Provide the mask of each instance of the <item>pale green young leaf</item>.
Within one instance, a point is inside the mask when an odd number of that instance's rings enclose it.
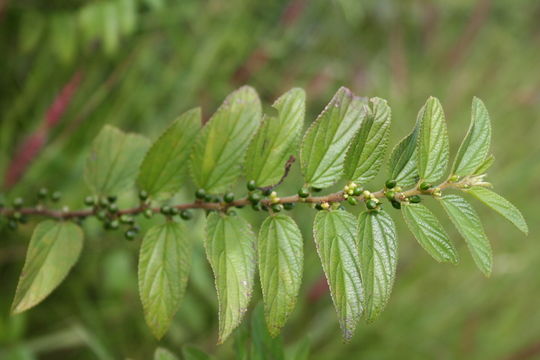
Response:
[[[83,245],[83,233],[79,226],[71,222],[62,222],[47,220],[38,224],[34,231],[27,250],[26,259],[19,280],[12,306],[12,314],[20,313],[36,305],[48,296],[65,278],[78,259]]]
[[[126,189],[132,188],[142,160],[150,145],[149,140],[142,136],[135,134],[127,134],[115,127],[109,125],[105,125],[93,142],[91,147],[91,151],[86,161],[85,174],[86,182],[96,195],[114,195]]]
[[[491,138],[491,125],[488,112],[483,102],[474,96],[472,104],[472,113],[470,127],[459,149],[454,162],[452,173],[461,176],[471,175],[484,161],[488,154]]]
[[[511,203],[503,197],[496,193],[484,187],[474,186],[466,191],[497,212],[512,223],[521,231],[526,234],[528,234],[528,226],[521,212]]]
[[[333,302],[337,312],[343,336],[346,341],[350,340],[362,313],[363,291],[360,272],[360,263],[358,250],[355,239],[356,223],[354,216],[345,211],[338,210],[334,211],[319,211],[314,219],[313,233],[317,249],[328,283]]]
[[[168,350],[164,348],[160,347],[159,347],[155,350],[153,360],[178,360],[178,357]]]
[[[275,184],[280,180],[284,172],[284,166],[289,158],[296,150],[300,133],[303,127],[305,112],[305,91],[299,88],[293,88],[274,101],[273,108],[278,111],[276,116],[264,115],[262,123],[257,133],[248,147],[245,164],[245,175],[248,180],[254,180],[257,186],[267,186]]]
[[[249,223],[240,216],[228,216],[212,212],[207,218],[207,235],[205,243],[206,253],[214,274],[219,306],[219,338],[218,343],[223,343],[231,333],[240,323],[246,311],[251,297],[256,263],[255,236]]]
[[[241,167],[244,161],[246,150],[253,135],[259,126],[261,115],[261,103],[255,90],[248,86],[243,86],[229,95],[197,136],[191,156],[191,173],[196,185],[210,193],[219,193],[227,190],[232,186],[241,173]]]
[[[419,243],[433,258],[439,262],[448,262],[454,264],[459,263],[459,255],[454,245],[449,238],[446,232],[434,214],[427,208],[420,204],[406,204],[402,203],[401,211],[407,226]]]
[[[170,221],[162,225],[152,227],[145,235],[140,248],[138,272],[139,292],[146,321],[156,338],[160,339],[166,333],[183,298],[188,279],[191,257],[191,243],[184,225],[180,223]]]
[[[444,113],[441,104],[437,98],[431,97],[426,102],[420,126],[417,155],[419,177],[424,181],[434,183],[443,176],[448,164],[449,152],[449,143]]]
[[[487,276],[491,275],[492,263],[492,250],[480,220],[476,212],[469,203],[465,201],[462,197],[455,195],[446,195],[440,199],[442,205],[459,232],[466,241],[472,256],[479,269]]]
[[[404,138],[393,148],[389,161],[389,179],[393,179],[396,180],[399,186],[406,187],[413,185],[418,181],[417,156],[417,144],[421,120],[426,106],[422,107],[417,116],[416,124],[411,133]]]
[[[292,218],[284,214],[279,214],[267,217],[261,226],[258,239],[259,269],[266,322],[271,336],[277,336],[294,308],[302,279],[303,261],[303,244],[301,232]]]
[[[307,130],[301,146],[301,167],[307,185],[322,188],[332,185],[342,176],[344,159],[348,148],[352,139],[359,128],[367,112],[367,108],[365,99],[357,97],[347,88],[341,87],[323,111]]]
[[[368,108],[367,115],[360,125],[360,128],[348,151],[344,167],[345,179],[363,184],[367,183],[376,176],[384,160],[384,155],[386,151],[391,121],[391,110],[386,101],[379,98],[370,99],[371,108]]]
[[[390,296],[394,282],[397,264],[398,251],[397,236],[395,226],[393,221],[387,213],[383,211],[376,212],[372,211],[367,211],[360,214],[358,222],[358,244],[360,259],[360,266],[362,282],[364,287],[364,305],[366,321],[371,322],[375,320],[382,311],[386,305]]]
[[[173,122],[171,126],[162,134],[152,146],[146,155],[142,163],[137,181],[139,188],[148,192],[150,196],[164,194],[171,196],[181,188],[185,180],[188,173],[188,168],[187,163],[190,155],[193,142],[201,126],[201,111],[199,107],[186,112]]]
[[[490,155],[486,157],[486,158],[477,168],[474,172],[473,175],[478,175],[485,174],[487,171],[492,165],[495,159],[494,155]]]

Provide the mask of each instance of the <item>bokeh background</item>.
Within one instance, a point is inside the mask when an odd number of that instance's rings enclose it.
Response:
[[[540,172],[540,2],[532,0],[342,0],[206,1],[184,0],[0,0],[0,191],[7,200],[23,195],[30,204],[41,186],[63,191],[63,202],[77,209],[88,192],[81,175],[90,142],[106,122],[154,138],[181,112],[200,104],[207,119],[230,91],[244,83],[255,86],[266,105],[292,86],[305,87],[308,97],[306,127],[340,86],[347,86],[360,95],[386,97],[393,110],[393,143],[410,131],[417,112],[429,94],[440,98],[445,109],[454,153],[469,124],[471,96],[480,96],[489,108],[493,124],[492,150],[497,160],[488,175],[496,190],[517,204],[530,224],[528,238],[474,200],[493,245],[496,263],[492,277],[486,280],[476,269],[464,244],[448,220],[442,221],[458,245],[463,259],[458,267],[436,264],[404,229],[396,211],[392,212],[400,227],[400,260],[396,284],[389,305],[376,324],[360,324],[350,345],[343,343],[310,234],[313,211],[303,207],[292,212],[304,232],[306,257],[304,280],[296,309],[281,337],[291,359],[296,348],[309,348],[309,359],[540,359],[540,253],[538,196]],[[168,335],[158,344],[145,325],[136,285],[136,261],[140,240],[126,242],[120,233],[104,233],[95,221],[85,223],[86,241],[82,257],[65,282],[44,303],[22,315],[10,317],[9,309],[34,222],[11,233],[0,223],[0,359],[149,359],[159,344],[180,355],[182,346],[192,344],[220,359],[235,359],[234,339],[218,347],[216,301],[212,277],[201,247],[203,221],[200,216],[192,223],[193,239],[197,243],[188,293]],[[292,193],[301,185],[298,163],[280,193]],[[193,189],[188,187],[175,200],[191,199]],[[248,215],[257,223],[263,215]],[[257,290],[252,305],[261,300]],[[427,202],[438,214],[441,210]]]

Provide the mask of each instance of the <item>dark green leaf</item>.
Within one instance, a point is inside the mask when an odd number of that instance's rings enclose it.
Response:
[[[482,101],[474,96],[472,104],[472,110],[471,123],[468,132],[463,141],[459,149],[454,162],[452,173],[461,176],[472,175],[478,167],[483,163],[488,154],[491,138],[491,125],[488,112]]]
[[[447,195],[441,198],[441,203],[452,221],[462,236],[466,241],[473,258],[479,269],[487,276],[491,275],[492,263],[492,250],[480,220],[476,212],[469,203],[459,196],[455,195]]]
[[[210,193],[217,193],[225,191],[232,186],[240,174],[246,150],[253,135],[260,124],[261,112],[261,106],[259,98],[255,90],[249,86],[244,86],[230,94],[202,130],[196,139],[191,159],[191,171],[196,185]]]
[[[375,212],[373,211],[367,211],[360,214],[358,224],[358,245],[360,257],[360,266],[362,281],[365,293],[364,298],[365,317],[368,322],[375,320],[386,305],[391,293],[395,277],[398,253],[397,250],[397,237],[394,223],[390,216],[384,211]]]
[[[91,189],[98,195],[115,195],[120,192],[132,187],[138,172],[140,164],[149,146],[149,141],[144,137],[134,134],[127,134],[115,127],[106,124],[92,144],[91,151],[86,161],[85,176],[86,180]]]
[[[492,191],[484,187],[474,186],[466,191],[494,210],[514,224],[519,230],[528,235],[528,226],[521,212],[511,203],[503,197]]]
[[[283,214],[277,214],[266,219],[261,226],[258,239],[259,267],[264,304],[266,321],[271,336],[277,336],[294,308],[302,279],[303,259],[303,244],[301,232],[292,218]]]
[[[239,325],[247,309],[252,292],[256,260],[255,243],[255,236],[252,231],[250,224],[240,216],[228,216],[212,212],[207,218],[207,237],[205,243],[207,256],[214,273],[219,305],[219,338],[218,343],[223,343],[234,329]]]
[[[267,186],[275,184],[279,181],[284,172],[284,167],[288,159],[296,150],[300,134],[303,127],[305,111],[305,93],[302,89],[294,88],[289,91],[276,100],[272,107],[278,112],[276,116],[264,115],[263,122],[256,135],[251,142],[247,151],[245,167],[245,172],[247,180],[254,180],[257,186]]]
[[[161,136],[152,146],[146,155],[141,166],[139,175],[137,182],[140,189],[147,191],[149,195],[165,194],[172,195],[178,191],[182,186],[186,178],[188,171],[187,161],[189,158],[193,142],[200,128],[201,120],[201,111],[199,107],[188,111],[179,117]]]
[[[386,151],[391,121],[391,110],[386,101],[379,98],[373,98],[369,100],[373,107],[367,110],[368,114],[362,122],[359,130],[348,151],[344,167],[345,177],[348,180],[363,184],[368,182],[376,176],[384,160],[384,155]]]
[[[355,240],[356,222],[354,216],[345,211],[338,210],[336,211],[319,211],[315,218],[313,229],[316,246],[327,279],[334,304],[337,312],[343,335],[346,341],[350,340],[362,313],[363,292],[360,271],[359,255]]]
[[[341,87],[323,111],[307,130],[301,148],[301,163],[306,185],[322,188],[332,185],[341,177],[343,170],[343,165],[346,153],[352,139],[359,128],[367,112],[366,100],[355,96],[349,89]]]
[[[448,164],[449,150],[449,144],[444,113],[441,105],[438,99],[431,97],[426,102],[421,122],[418,143],[418,170],[420,179],[429,182],[434,183],[443,176]]]
[[[446,232],[440,223],[431,211],[421,204],[407,204],[402,203],[401,211],[408,227],[423,248],[436,260],[440,262],[449,262],[456,265],[459,261],[459,256],[454,245],[450,240]]]
[[[138,275],[139,281],[139,290],[146,321],[155,336],[159,339],[166,333],[179,306],[184,295],[189,273],[191,254],[191,244],[183,224],[170,221],[162,225],[152,227],[146,234],[141,245],[139,259]]]
[[[70,222],[59,222],[51,220],[47,220],[38,224],[33,233],[28,249],[25,262],[20,276],[12,306],[12,314],[20,313],[38,304],[50,294],[65,278],[76,262],[81,252],[83,244],[83,232],[78,226]]]

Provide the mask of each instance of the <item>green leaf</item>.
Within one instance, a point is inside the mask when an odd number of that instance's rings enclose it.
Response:
[[[471,123],[468,132],[463,141],[459,149],[454,162],[452,173],[461,176],[471,175],[484,161],[488,154],[491,138],[491,125],[488,112],[483,102],[474,96],[472,104],[472,110]]]
[[[389,179],[394,179],[401,187],[407,187],[416,183],[419,179],[417,167],[417,145],[420,128],[420,124],[424,113],[425,106],[422,107],[417,116],[416,124],[411,133],[404,138],[393,148],[389,162]]]
[[[240,174],[246,150],[253,135],[260,124],[261,112],[261,106],[259,98],[255,90],[249,86],[244,86],[230,94],[198,135],[191,158],[191,172],[196,185],[210,193],[217,193],[225,191],[232,186]]]
[[[25,262],[20,276],[12,306],[12,314],[20,313],[38,304],[50,294],[65,278],[78,259],[83,245],[83,233],[80,227],[71,222],[59,222],[51,220],[47,220],[38,224],[33,233],[28,249]]]
[[[348,151],[344,167],[345,176],[348,180],[363,184],[367,183],[376,176],[384,160],[384,155],[386,151],[391,121],[391,110],[386,101],[379,98],[373,98],[369,100],[372,105],[372,109],[368,109],[368,114],[362,123],[359,130]]]
[[[394,223],[390,216],[384,211],[367,211],[360,214],[358,224],[358,245],[360,257],[360,263],[361,277],[365,292],[364,299],[365,317],[368,322],[375,320],[386,305],[391,293],[395,277],[398,253],[397,250],[397,237]]]
[[[474,172],[473,175],[476,175],[485,174],[487,171],[492,165],[495,159],[494,155],[490,155],[486,157],[486,158],[478,167]]]
[[[155,352],[154,355],[153,359],[156,360],[178,360],[178,357],[176,356],[168,350],[164,348],[160,347],[158,347]]]
[[[212,212],[207,218],[207,236],[205,244],[208,259],[214,273],[219,305],[219,338],[218,343],[223,343],[231,333],[240,323],[247,309],[252,292],[256,260],[255,243],[255,236],[249,223],[240,216],[228,216]]]
[[[469,203],[465,201],[462,197],[455,195],[447,195],[441,198],[441,203],[447,213],[459,232],[466,241],[473,258],[479,269],[487,276],[491,275],[492,263],[492,250],[480,220],[476,212]]]
[[[140,189],[145,190],[151,195],[166,194],[171,196],[179,190],[184,183],[188,172],[187,163],[193,142],[200,128],[201,120],[201,111],[199,107],[188,111],[181,115],[161,136],[152,146],[146,155],[141,166],[139,175],[137,182]]]
[[[193,346],[189,345],[186,345],[182,347],[182,351],[183,359],[186,360],[209,360],[213,358],[201,350]]]
[[[348,342],[351,338],[362,313],[363,290],[361,281],[359,254],[355,239],[356,223],[354,216],[345,211],[338,210],[336,211],[319,211],[315,218],[313,230],[317,249],[329,286],[332,297],[338,316],[344,339]]]
[[[418,144],[418,170],[420,178],[427,182],[435,182],[443,176],[448,164],[449,150],[449,143],[443,109],[438,99],[431,97],[426,102],[420,126],[420,130]]]
[[[119,18],[118,12],[121,10],[116,7],[115,2],[105,2],[102,7],[103,15],[103,24],[102,41],[105,53],[108,55],[114,54],[118,49],[119,42],[120,38],[120,29]]]
[[[459,263],[459,256],[454,245],[450,240],[446,232],[438,220],[430,210],[421,204],[403,204],[401,210],[405,221],[409,229],[422,247],[438,262],[448,262],[454,264]]]
[[[136,0],[121,0],[117,3],[118,9],[119,7],[118,13],[120,14],[119,21],[122,34],[127,35],[131,34],[136,28],[137,15],[137,5],[138,5]]]
[[[292,218],[282,213],[267,218],[261,226],[258,239],[259,268],[266,320],[270,334],[274,337],[278,335],[295,305],[302,278],[303,262],[303,244],[301,232]]]
[[[139,291],[146,321],[156,338],[160,339],[167,331],[182,300],[187,283],[191,256],[191,246],[184,224],[169,221],[162,225],[152,227],[146,234],[140,248],[138,273],[139,285]]]
[[[526,234],[528,234],[528,226],[521,212],[511,203],[503,197],[496,193],[484,187],[474,186],[466,191],[497,212],[511,222],[521,231]]]
[[[301,166],[307,185],[322,188],[332,185],[341,177],[343,170],[343,165],[346,153],[352,139],[359,128],[367,112],[366,100],[355,96],[349,89],[341,87],[323,111],[307,130],[301,148]]]
[[[284,352],[283,343],[281,337],[273,338],[270,334],[265,323],[263,307],[259,303],[255,308],[251,315],[252,320],[251,323],[252,332],[251,330],[252,340],[252,353],[251,360],[283,360],[285,356]]]
[[[144,137],[134,134],[127,134],[115,127],[106,124],[91,145],[91,152],[86,160],[85,177],[86,181],[90,188],[98,195],[114,195],[124,190],[132,187],[138,172],[140,164],[149,146],[149,141]]]
[[[256,135],[251,142],[246,155],[245,173],[247,180],[254,180],[257,186],[267,186],[276,184],[281,178],[284,172],[284,167],[289,157],[295,152],[301,131],[303,127],[305,111],[305,94],[304,90],[297,88],[293,88],[275,101],[273,107],[277,112],[277,116],[265,115],[261,126]]]

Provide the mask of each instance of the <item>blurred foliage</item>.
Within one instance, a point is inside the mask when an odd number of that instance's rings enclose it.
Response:
[[[61,190],[70,207],[79,207],[87,191],[81,175],[89,143],[106,122],[155,138],[180,112],[201,104],[205,116],[210,115],[228,92],[246,82],[256,87],[267,105],[292,86],[306,87],[309,122],[341,84],[360,94],[387,98],[393,110],[394,129],[391,135],[394,143],[411,129],[417,110],[430,94],[441,98],[449,123],[451,146],[454,153],[469,123],[470,98],[475,94],[485,101],[493,121],[493,151],[497,159],[489,175],[497,190],[521,208],[531,227],[528,239],[504,221],[490,221],[494,213],[477,205],[494,248],[495,266],[491,279],[483,278],[467,255],[459,267],[435,264],[408,235],[400,239],[400,265],[393,297],[379,320],[371,325],[360,325],[351,343],[343,345],[329,295],[321,285],[321,270],[309,230],[313,214],[293,212],[304,234],[306,251],[304,283],[298,305],[282,336],[288,354],[301,354],[310,342],[310,359],[428,359],[531,359],[539,357],[540,329],[538,264],[540,260],[538,192],[540,135],[540,5],[537,1],[349,0],[320,1],[294,0],[259,1],[89,0],[2,0],[0,6],[0,175],[5,179],[26,158],[18,156],[29,138],[34,139],[34,155],[20,178],[1,189],[9,199],[22,194],[30,202],[41,185]],[[181,357],[182,346],[191,343],[221,359],[236,358],[246,335],[241,328],[236,339],[216,348],[217,315],[212,276],[201,247],[202,221],[200,215],[192,225],[197,244],[187,295],[169,334],[159,345],[145,325],[137,291],[136,266],[138,243],[123,242],[120,235],[104,234],[94,221],[85,225],[86,240],[81,260],[64,283],[46,302],[27,313],[12,317],[8,313],[33,223],[12,234],[0,224],[0,359],[149,359],[160,344]],[[289,180],[279,193],[292,193],[301,182],[297,163]],[[445,221],[446,229],[457,239],[459,234]],[[178,200],[186,199],[192,188],[177,196]],[[254,295],[253,309],[261,295]]]

